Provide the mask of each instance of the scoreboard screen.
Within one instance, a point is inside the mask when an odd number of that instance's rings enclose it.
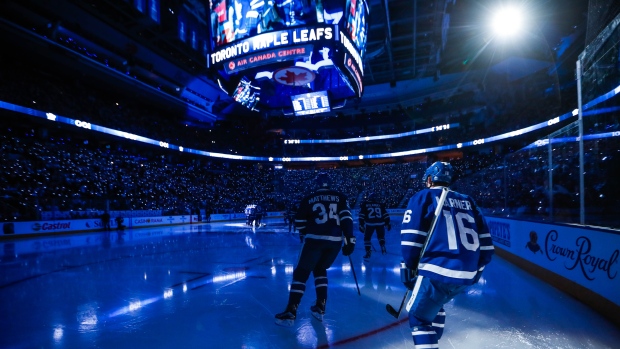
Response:
[[[310,115],[319,113],[328,112],[331,110],[330,108],[328,96],[326,91],[318,91],[316,92],[306,93],[298,95],[291,96],[294,112],[296,116]]]
[[[311,26],[325,21],[324,17],[322,0],[266,0],[262,1],[238,0],[210,0],[210,14],[212,47],[217,47],[235,42],[239,40],[260,34],[299,26]]]
[[[369,13],[368,0],[210,0],[210,23],[207,68],[216,76],[219,86],[237,101],[251,110],[280,111],[285,115],[306,115],[331,111],[330,105],[341,105],[351,98],[361,98],[363,91],[363,57],[366,45]]]
[[[345,16],[347,33],[361,56],[364,55],[367,39],[367,25],[366,20],[369,12],[366,0],[347,0]]]

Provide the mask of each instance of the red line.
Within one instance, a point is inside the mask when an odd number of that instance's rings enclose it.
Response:
[[[370,331],[350,338],[348,338],[331,343],[327,343],[317,347],[317,349],[321,349],[328,348],[345,344],[353,342],[363,338],[365,338],[379,333],[398,326],[402,323],[409,320],[407,316],[403,319],[388,325],[375,330]]]

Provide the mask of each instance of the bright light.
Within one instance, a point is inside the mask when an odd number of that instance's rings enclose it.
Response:
[[[229,274],[217,276],[213,276],[212,281],[215,283],[221,282],[234,280],[244,278],[246,277],[245,271],[239,271],[241,272],[237,272]]]
[[[53,336],[54,340],[57,342],[61,340],[63,336],[64,332],[62,326],[58,326],[54,329]]]
[[[141,308],[142,305],[140,300],[138,300],[136,301],[130,302],[129,307],[129,311],[134,311],[140,308]]]
[[[346,263],[343,263],[341,269],[344,272],[342,273],[346,273],[351,272],[351,265]]]
[[[163,294],[164,299],[168,299],[172,297],[173,295],[173,289],[169,288],[164,290],[164,296]]]
[[[521,9],[517,7],[506,7],[497,10],[492,20],[492,27],[496,35],[500,37],[511,37],[519,33],[522,29],[524,25],[524,19],[523,14]]]

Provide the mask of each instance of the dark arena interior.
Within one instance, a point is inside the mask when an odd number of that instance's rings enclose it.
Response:
[[[12,330],[0,336],[0,347],[116,348],[123,347],[322,348],[333,347],[414,348],[405,318],[377,320],[368,309],[387,302],[398,306],[404,289],[393,271],[400,263],[399,227],[410,198],[425,187],[421,175],[435,161],[449,162],[456,171],[450,188],[471,196],[492,222],[497,264],[468,296],[488,295],[500,305],[508,301],[501,291],[525,302],[543,292],[547,303],[523,306],[534,315],[503,308],[508,315],[497,324],[483,314],[494,310],[478,298],[459,298],[449,307],[462,321],[475,320],[481,325],[448,325],[440,346],[460,348],[611,348],[618,343],[620,299],[599,289],[620,290],[618,251],[620,231],[620,103],[620,4],[612,0],[489,1],[485,0],[0,0],[0,216],[2,253],[0,279],[2,327]],[[328,173],[332,187],[347,197],[359,240],[353,258],[339,257],[337,270],[330,269],[330,303],[323,326],[301,312],[294,333],[271,328],[274,314],[284,306],[300,244],[289,224],[301,198],[314,188],[317,173]],[[388,207],[394,227],[387,237],[388,254],[374,252],[372,265],[361,257],[364,247],[356,213],[372,193]],[[570,326],[571,313],[553,299],[560,299],[600,326],[590,337],[555,339],[576,329]],[[547,245],[545,264],[513,251],[525,236]],[[556,323],[544,325],[541,343],[536,342],[535,329],[527,327],[522,338],[514,334],[531,316]],[[53,284],[68,282],[80,289],[74,300],[45,291]],[[352,318],[356,326],[342,324],[343,310],[337,306],[363,309],[367,322]],[[499,285],[503,274],[528,284],[523,295],[514,295],[513,284]],[[189,325],[177,336],[155,320],[159,317]],[[33,336],[26,335],[37,305],[47,307]],[[570,244],[562,272],[554,269],[552,256]],[[244,321],[240,308],[247,307],[258,328],[243,323],[236,338],[232,328]],[[565,243],[547,232],[580,229],[575,238]],[[112,293],[117,284],[127,310],[108,295],[100,297],[97,285]],[[467,337],[472,330],[484,336],[489,327],[498,336],[489,343]],[[243,284],[258,291],[251,305],[236,288]],[[266,214],[264,222],[247,219],[257,206]],[[155,277],[157,265],[169,265],[167,279]],[[147,267],[136,282],[125,269]],[[111,217],[112,235],[100,223],[103,213]],[[165,302],[180,302],[178,294],[189,295],[185,302],[163,309]],[[160,303],[146,296],[164,290]],[[563,273],[566,269],[583,271],[578,278]],[[71,306],[44,306],[70,299]],[[83,276],[84,281],[66,280],[73,273]],[[118,280],[106,280],[104,272],[117,274]],[[274,303],[262,299],[273,292]],[[24,298],[44,297],[31,304]],[[232,337],[217,340],[218,332]],[[307,298],[314,292],[309,280]]]

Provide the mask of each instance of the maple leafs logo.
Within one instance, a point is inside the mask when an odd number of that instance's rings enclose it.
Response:
[[[282,69],[278,71],[274,74],[274,79],[278,82],[282,84],[295,86],[299,86],[307,84],[313,81],[315,77],[314,73],[306,69],[301,68],[297,67],[288,68]]]
[[[296,74],[295,72],[287,71],[285,73],[285,77],[280,77],[278,78],[279,80],[284,82],[287,84],[297,84],[302,85],[306,83],[307,83],[308,78],[307,77],[307,73],[302,73]]]

